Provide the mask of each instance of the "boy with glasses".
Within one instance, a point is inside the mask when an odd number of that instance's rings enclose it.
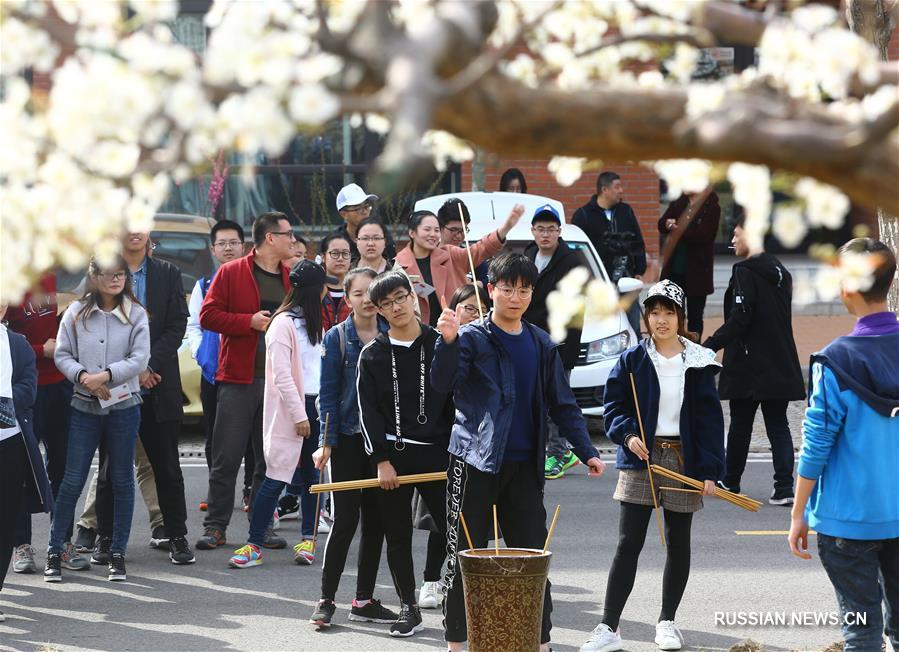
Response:
[[[467,634],[461,579],[456,571],[460,513],[464,515],[474,548],[486,547],[491,529],[491,505],[495,505],[507,547],[542,548],[546,537],[546,515],[543,503],[546,424],[548,413],[574,447],[575,454],[598,476],[605,468],[589,438],[583,418],[567,382],[555,344],[546,332],[522,319],[529,306],[538,275],[535,265],[522,254],[508,253],[496,257],[490,264],[488,290],[495,307],[483,322],[474,322],[460,329],[461,310],[444,309],[438,322],[439,334],[430,379],[436,391],[452,392],[456,416],[449,442],[450,464],[447,492],[449,559],[445,583],[449,587],[444,606],[445,639],[449,650],[461,650]],[[547,581],[541,632],[541,651],[546,652],[550,638],[552,602]]]
[[[216,416],[211,443],[212,465],[209,475],[208,502],[204,535],[197,540],[197,550],[212,550],[226,543],[226,531],[233,510],[235,482],[248,442],[252,443],[255,461],[253,484],[249,502],[251,506],[265,474],[265,463],[262,448],[262,420],[265,361],[265,330],[290,287],[289,271],[281,262],[291,256],[295,236],[287,217],[280,212],[266,212],[255,218],[252,229],[254,247],[247,255],[225,263],[216,273],[200,309],[200,326],[206,330],[221,334],[220,349],[215,377],[217,388]],[[273,534],[269,527],[263,546],[267,548],[284,548],[287,541]]]
[[[356,243],[357,234],[360,223],[371,216],[374,202],[380,198],[376,195],[366,193],[358,184],[352,183],[341,188],[336,199],[336,207],[343,223],[328,235],[339,235],[345,238],[350,242],[353,261],[357,260],[360,256]],[[386,242],[384,257],[391,261],[396,255],[396,248],[394,240],[388,232],[386,236]],[[318,251],[324,251],[324,237]]]
[[[547,204],[538,208],[533,216],[531,231],[535,240],[525,248],[524,255],[534,263],[538,272],[531,302],[523,316],[528,322],[548,332],[548,318],[547,297],[571,270],[582,265],[576,254],[561,238],[561,220],[558,212],[553,205]],[[548,423],[545,471],[545,479],[557,479],[563,477],[565,471],[580,463],[553,423]],[[559,349],[567,381],[570,377],[571,370],[576,364],[579,352],[581,329],[570,328],[567,333],[565,341]]]
[[[369,286],[369,297],[389,326],[388,332],[380,334],[362,349],[358,365],[357,388],[364,448],[376,468],[380,487],[378,496],[387,546],[387,560],[401,603],[400,617],[390,628],[390,636],[408,637],[424,628],[417,599],[412,553],[412,485],[399,485],[396,476],[447,470],[447,443],[453,418],[452,401],[448,392],[436,390],[430,382],[431,362],[438,333],[418,320],[415,311],[416,300],[408,277],[398,270],[378,275]],[[431,482],[415,485],[441,532],[445,533],[445,482]]]

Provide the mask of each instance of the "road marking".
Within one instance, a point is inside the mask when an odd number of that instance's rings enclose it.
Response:
[[[785,536],[789,534],[789,531],[785,530],[773,530],[769,531],[734,531],[735,534],[739,536]],[[818,534],[816,532],[810,530],[807,534],[812,535]]]

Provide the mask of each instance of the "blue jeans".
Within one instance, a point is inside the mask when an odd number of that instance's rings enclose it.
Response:
[[[312,455],[316,449],[319,436],[318,414],[315,404],[315,396],[306,395],[306,410],[310,425],[310,437],[304,442],[300,458],[300,465],[296,470],[290,484],[298,488],[302,512],[302,533],[304,540],[313,538],[318,515],[316,511],[317,497],[309,492],[308,487],[319,482],[319,473],[314,466]],[[258,491],[252,506],[248,541],[255,545],[262,545],[265,537],[265,532],[270,522],[282,491],[289,484],[266,476]]]
[[[899,538],[884,540],[853,540],[833,537],[818,533],[818,550],[823,565],[834,587],[842,619],[842,630],[846,652],[880,652],[884,632],[895,650],[899,650]],[[866,614],[866,622],[858,624],[856,614]],[[884,612],[886,616],[886,622],[884,627]]]
[[[111,551],[124,554],[130,534],[134,503],[134,457],[140,419],[140,406],[136,405],[125,409],[112,411],[107,415],[93,415],[72,408],[65,472],[56,501],[56,505],[52,520],[48,552],[61,552],[67,531],[71,531],[76,504],[85,484],[94,455],[103,437],[109,457],[109,470],[114,496],[114,520]]]

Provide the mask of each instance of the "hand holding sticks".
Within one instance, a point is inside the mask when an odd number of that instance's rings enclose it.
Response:
[[[652,468],[656,468],[647,458],[646,463],[650,488],[653,499],[654,510],[656,515],[661,541],[664,547],[667,545],[665,540],[663,527],[658,503],[658,499],[655,490],[652,472]],[[641,440],[645,449],[649,450],[646,444],[645,436],[633,373],[629,374],[631,384],[635,408],[640,432]]]

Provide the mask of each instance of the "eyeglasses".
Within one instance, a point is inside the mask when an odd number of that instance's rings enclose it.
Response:
[[[454,236],[459,236],[464,235],[464,229],[460,227],[445,227],[445,230],[452,234]]]
[[[272,235],[288,236],[291,241],[295,241],[296,239],[295,233],[291,229],[286,231],[269,231],[268,233]]]
[[[101,272],[97,275],[107,281],[117,281],[125,279],[127,275],[127,273],[123,271],[117,272]]]
[[[369,211],[373,208],[371,204],[366,203],[361,205],[351,206],[346,206],[339,211],[343,212],[354,212]]]
[[[496,286],[493,288],[506,298],[510,298],[517,292],[518,297],[521,299],[529,299],[533,293],[533,288],[525,287],[514,288],[509,286]]]
[[[219,248],[225,249],[232,248],[238,248],[242,246],[243,242],[239,240],[230,240],[228,241],[218,241],[213,244],[214,247]]]
[[[340,251],[334,250],[332,251],[328,251],[327,253],[331,258],[336,260],[343,259],[349,260],[351,257],[351,251]]]
[[[385,311],[391,310],[394,306],[402,306],[409,298],[412,294],[407,292],[403,295],[394,299],[385,299],[381,301],[378,307],[382,310]]]
[[[372,242],[380,242],[386,239],[382,236],[364,236],[366,237],[361,237],[356,240],[359,242],[367,243]]]
[[[460,304],[461,308],[467,313],[471,315],[479,315],[479,310],[477,306],[468,304]]]
[[[560,232],[561,229],[558,227],[533,227],[534,232],[539,235],[552,235]]]

